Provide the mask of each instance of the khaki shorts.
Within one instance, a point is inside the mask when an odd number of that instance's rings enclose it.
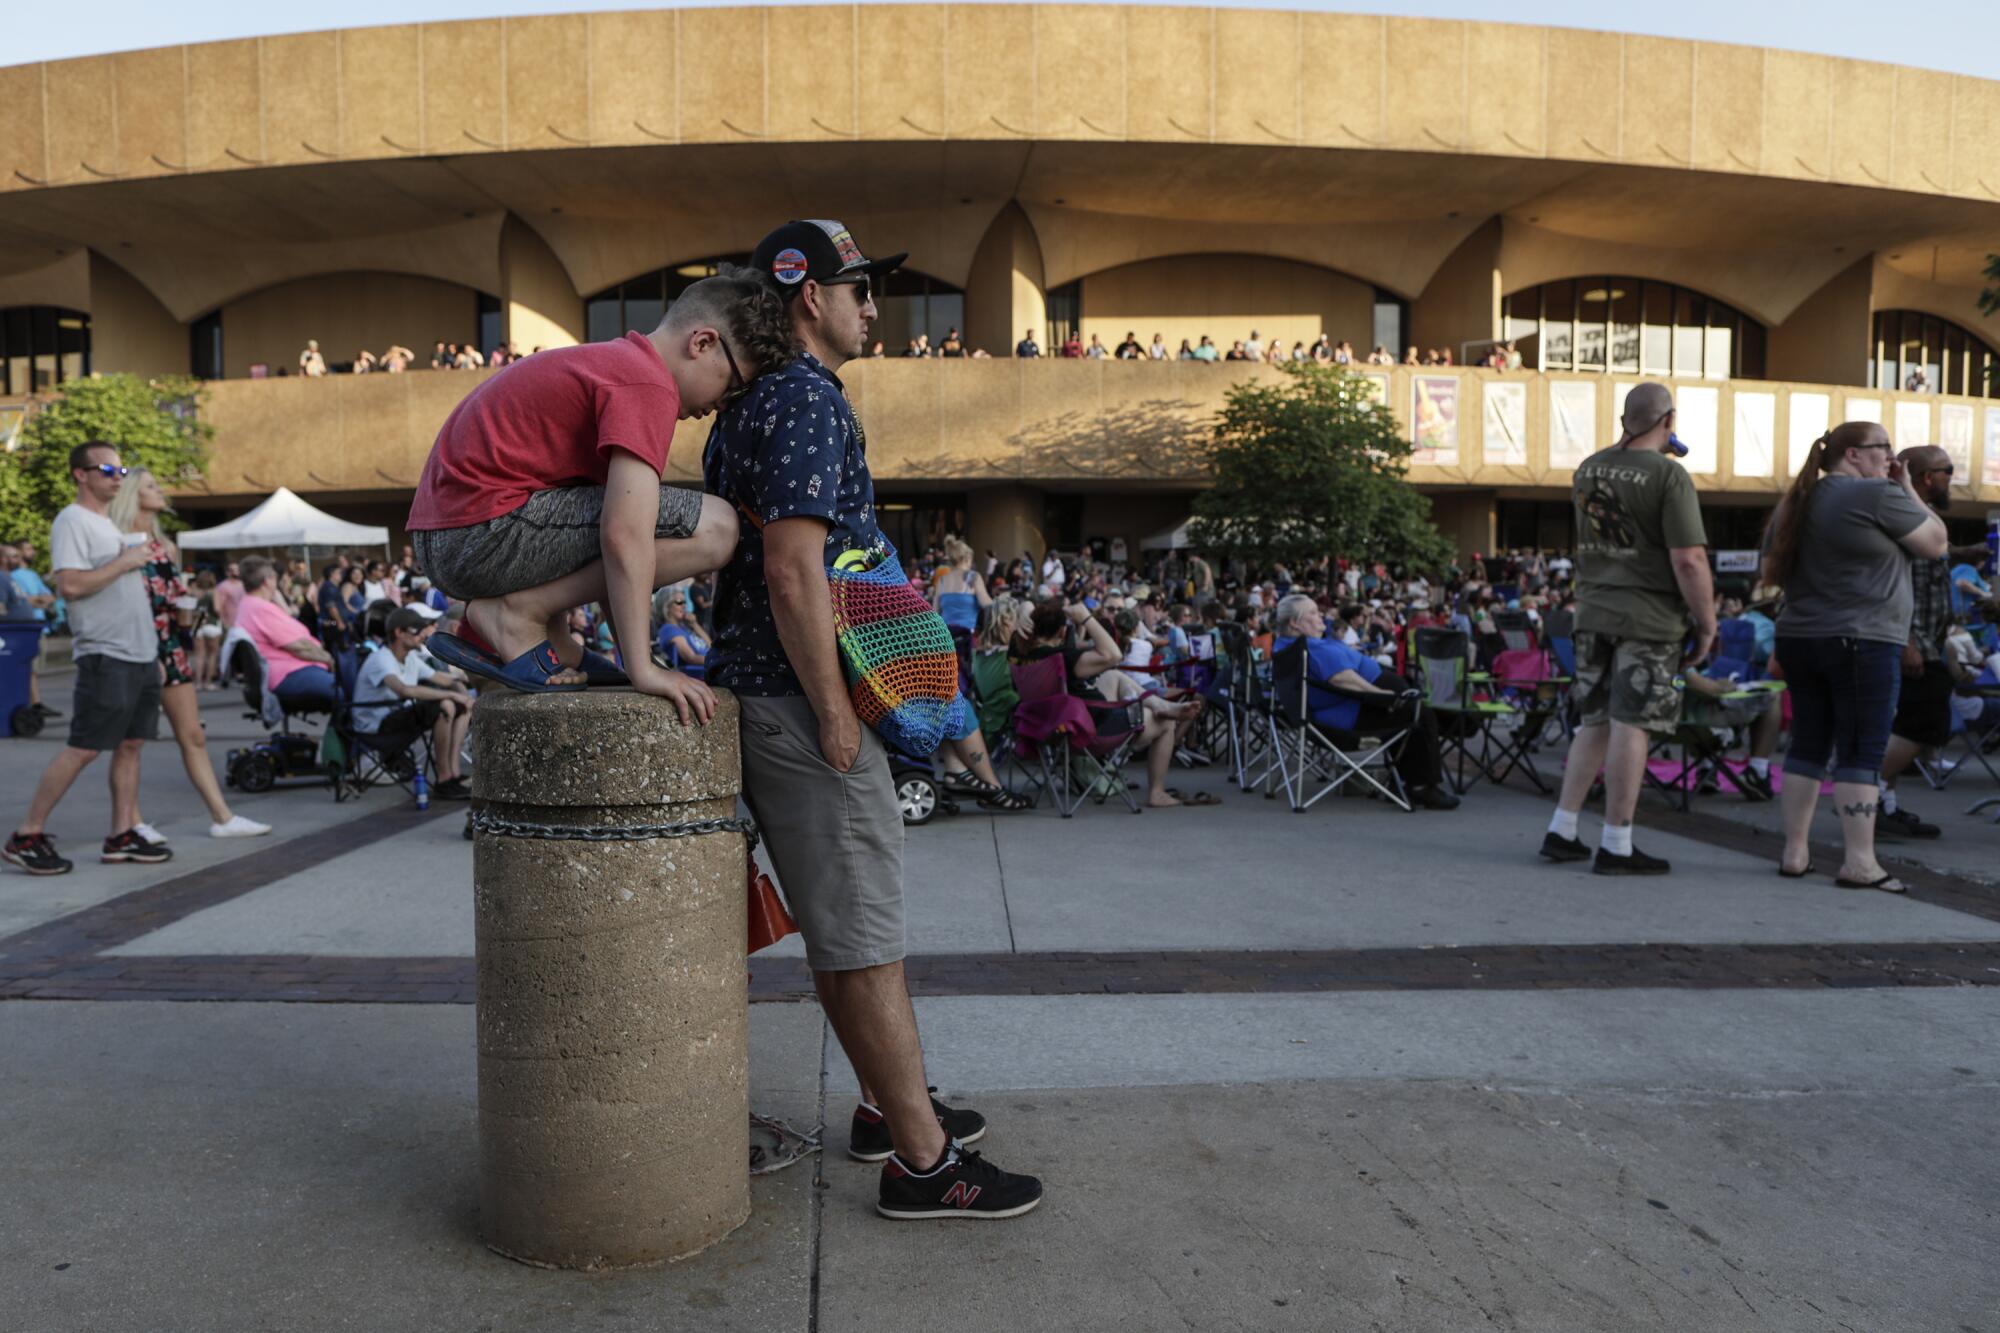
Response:
[[[744,795],[777,875],[778,884],[805,941],[808,965],[816,971],[854,970],[900,961],[907,951],[902,874],[904,827],[886,752],[874,730],[862,726],[860,750],[851,771],[842,774],[827,764],[820,753],[817,716],[803,696],[761,697],[738,695]]]
[[[1583,727],[1596,726],[1610,720],[1657,732],[1670,732],[1680,723],[1683,692],[1673,683],[1680,670],[1683,649],[1679,643],[1616,638],[1585,630],[1575,633],[1576,676],[1573,696],[1579,709]]]

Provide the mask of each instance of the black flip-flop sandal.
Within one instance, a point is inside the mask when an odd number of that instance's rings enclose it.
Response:
[[[1776,872],[1781,876],[1790,879],[1803,878],[1813,873],[1815,867],[1809,862],[1805,868],[1797,871],[1791,871],[1784,868],[1781,863]]]
[[[1841,877],[1835,878],[1835,884],[1839,887],[1847,889],[1871,889],[1900,894],[1907,892],[1907,886],[1901,883],[1894,874],[1887,873],[1873,881],[1864,881]]]

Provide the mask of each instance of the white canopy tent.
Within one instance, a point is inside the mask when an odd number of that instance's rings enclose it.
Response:
[[[181,532],[175,537],[182,549],[215,550],[266,548],[359,547],[382,546],[386,550],[389,539],[387,528],[350,523],[321,511],[283,486],[246,515],[215,527]]]
[[[1144,539],[1141,544],[1142,550],[1175,550],[1186,549],[1192,546],[1191,529],[1194,520],[1192,516],[1175,527],[1154,534]]]

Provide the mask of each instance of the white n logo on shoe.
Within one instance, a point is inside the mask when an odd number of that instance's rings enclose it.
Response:
[[[971,1185],[962,1180],[954,1183],[943,1195],[941,1203],[963,1209],[970,1207],[980,1194],[982,1187]]]

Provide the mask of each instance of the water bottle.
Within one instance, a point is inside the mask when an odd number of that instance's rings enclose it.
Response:
[[[429,793],[427,781],[424,773],[419,769],[415,774],[412,788],[416,807],[420,811],[427,811],[429,807]]]

